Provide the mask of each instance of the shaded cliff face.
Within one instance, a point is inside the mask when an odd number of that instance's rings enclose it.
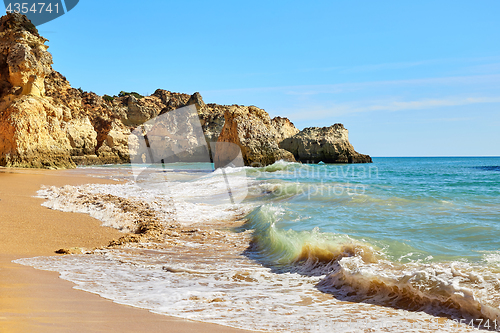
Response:
[[[208,150],[212,147],[209,142],[227,142],[236,144],[240,148],[246,165],[267,165],[281,159],[292,161],[296,159],[304,161],[360,162],[369,160],[357,154],[345,138],[331,144],[332,148],[326,148],[323,142],[332,142],[335,135],[327,131],[300,131],[286,118],[277,117],[271,120],[268,113],[254,106],[206,104],[198,92],[191,95],[159,89],[149,96],[141,96],[136,93],[122,93],[118,96],[102,96],[72,88],[67,79],[52,68],[52,57],[47,50],[46,39],[40,36],[37,30],[24,15],[12,13],[0,18],[0,165],[15,167],[66,168],[84,164],[101,164],[130,162],[129,142],[133,130],[142,124],[154,122],[156,117],[185,106],[194,105],[199,118]],[[184,152],[178,156],[180,160],[191,161],[197,153]],[[174,125],[170,133],[180,133],[183,124]],[[198,142],[198,138],[187,132],[185,140]]]
[[[309,163],[317,163],[321,161],[325,163],[373,163],[370,156],[357,153],[349,142],[348,137],[348,130],[341,124],[335,124],[331,126],[322,128],[316,127],[306,128],[295,135],[282,141],[280,147],[289,151],[293,154],[298,161]]]

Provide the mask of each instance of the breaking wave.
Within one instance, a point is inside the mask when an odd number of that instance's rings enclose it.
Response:
[[[249,216],[245,228],[253,229],[252,245],[248,254],[265,265],[273,267],[279,272],[287,271],[310,276],[323,276],[317,286],[320,291],[334,295],[339,299],[347,301],[369,303],[413,311],[421,311],[431,314],[450,318],[483,319],[499,322],[500,318],[500,281],[498,277],[499,269],[492,265],[471,264],[464,262],[439,262],[439,263],[416,261],[405,263],[394,262],[386,259],[382,250],[366,242],[354,239],[344,234],[325,233],[316,228],[311,231],[296,231],[277,228],[276,225],[285,213],[283,208],[271,204],[267,204],[255,209]]]

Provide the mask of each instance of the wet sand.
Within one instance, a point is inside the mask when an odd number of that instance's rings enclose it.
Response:
[[[58,273],[36,270],[32,268],[12,263],[12,260],[26,257],[56,255],[55,251],[61,248],[80,247],[89,249],[106,245],[123,234],[114,229],[100,226],[100,222],[84,214],[55,211],[41,206],[43,199],[33,197],[42,185],[77,185],[89,183],[108,183],[113,181],[88,177],[79,171],[25,170],[0,168],[0,332],[102,332],[106,331],[127,332],[249,332],[223,326],[191,321],[155,314],[145,310],[117,304],[93,294],[73,289],[74,284],[58,278]]]

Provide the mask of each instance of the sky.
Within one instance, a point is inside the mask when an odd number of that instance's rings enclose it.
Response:
[[[343,123],[349,131],[350,141],[358,152],[378,156],[500,156],[500,0],[469,1],[353,1],[190,1],[174,1],[80,0],[77,6],[61,17],[37,27],[46,39],[54,60],[53,68],[65,75],[73,87],[101,94],[117,95],[121,91],[135,91],[144,95],[151,94],[158,88],[191,94],[198,91],[206,103],[255,105],[266,110],[270,115],[288,117],[299,129]]]

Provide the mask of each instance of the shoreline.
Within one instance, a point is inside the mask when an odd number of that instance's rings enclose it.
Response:
[[[101,222],[85,214],[61,212],[49,209],[40,205],[46,200],[33,197],[42,185],[52,186],[77,185],[92,183],[118,183],[112,180],[90,177],[73,170],[53,170],[0,168],[0,289],[2,293],[0,300],[0,328],[8,332],[63,332],[72,331],[101,332],[110,330],[124,332],[191,332],[195,331],[218,332],[252,332],[219,325],[193,321],[152,313],[147,310],[118,304],[94,294],[74,289],[75,284],[60,279],[58,273],[38,270],[11,262],[16,259],[40,256],[55,256],[58,249],[75,247],[88,248],[101,247],[125,234],[112,228],[101,226]]]
[[[357,255],[344,256],[337,271],[323,271],[329,274],[302,274],[300,270],[287,275],[245,255],[250,234],[272,230],[266,227],[269,218],[280,212],[270,205],[255,216],[257,225],[247,225],[249,234],[217,229],[230,226],[228,217],[241,210],[232,210],[229,215],[211,214],[220,211],[209,205],[190,205],[182,200],[196,190],[202,190],[216,178],[193,184],[194,188],[181,184],[166,191],[145,185],[140,188],[118,180],[127,174],[115,169],[109,171],[84,169],[68,170],[0,169],[0,282],[0,331],[15,332],[59,332],[75,331],[96,332],[107,330],[130,332],[190,332],[204,330],[211,332],[250,332],[235,327],[267,331],[342,331],[339,327],[358,328],[392,327],[401,332],[409,325],[423,332],[432,332],[437,327],[446,332],[469,331],[483,328],[456,322],[462,318],[483,318],[483,312],[467,312],[474,304],[457,297],[454,303],[437,304],[443,289],[424,289],[425,295],[401,292],[394,302],[386,297],[400,277],[429,276],[424,282],[454,282],[467,274],[472,266],[457,267],[438,265],[399,266],[389,270],[391,275],[380,274],[388,266],[383,263],[368,263]],[[120,247],[103,250],[104,257],[57,257],[55,250],[78,248],[89,250],[104,247],[125,234],[115,229],[130,230],[128,225],[153,224],[158,218],[165,222],[164,246],[142,244],[123,251]],[[306,263],[322,258],[323,245],[318,253],[303,239],[285,252],[291,255],[301,248],[306,250],[308,260],[300,261],[307,272],[314,268]],[[40,192],[49,201],[32,197],[43,185],[57,187]],[[365,281],[375,285],[376,293],[369,295],[362,289]],[[22,269],[11,260],[35,256],[49,256],[21,261]],[[352,267],[369,270],[369,275],[352,274]],[[469,280],[461,280],[455,289],[460,291],[470,285]],[[357,291],[364,299],[345,297],[345,293]],[[273,241],[263,247],[271,250],[282,243]],[[335,257],[339,249],[335,246],[326,250]],[[418,285],[408,283],[409,290],[420,290]],[[169,193],[175,193],[179,199],[176,203]],[[340,250],[350,249],[348,240]],[[489,297],[480,304],[490,305]],[[284,240],[295,239],[289,234]],[[58,273],[67,280],[58,279]],[[101,223],[115,227],[102,227]],[[78,186],[90,183],[97,185]]]

